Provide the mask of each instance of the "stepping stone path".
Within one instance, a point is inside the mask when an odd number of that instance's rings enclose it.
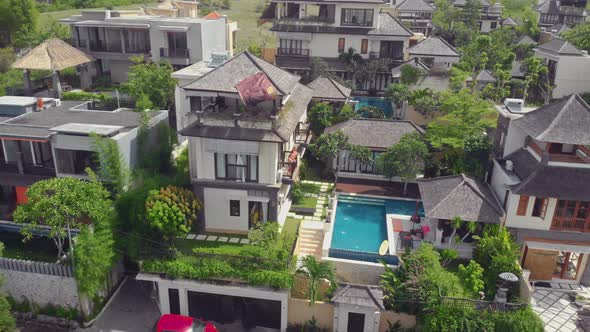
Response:
[[[241,244],[239,243],[244,244],[249,243],[248,239],[241,238],[237,237],[232,237],[229,235],[225,236],[221,236],[202,234],[188,234],[185,239],[204,241],[209,241],[213,242],[214,241],[228,243]],[[245,239],[248,242],[244,242]],[[178,238],[182,238],[184,237],[180,237]]]
[[[303,194],[309,197],[316,197],[318,198],[313,216],[301,216],[291,212],[287,215],[294,218],[312,221],[323,221],[322,217],[324,213],[324,208],[328,201],[328,195],[327,190],[334,185],[326,182],[311,181],[303,180],[302,183],[312,184],[320,186],[320,194],[308,193]]]

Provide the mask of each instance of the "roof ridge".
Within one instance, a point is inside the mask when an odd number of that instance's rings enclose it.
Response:
[[[431,211],[428,215],[432,215],[438,208],[440,208],[447,199],[460,188],[462,183],[465,183],[465,181],[462,175],[463,174],[459,175],[462,179],[462,182],[460,183],[451,190]]]
[[[338,91],[345,97],[347,97],[345,93],[344,92],[340,87],[340,84],[334,80],[330,77],[327,77],[327,78]]]
[[[279,91],[284,95],[286,95],[289,93],[284,91],[277,85],[277,84],[269,75],[266,70],[263,69],[257,61],[252,58],[252,57],[256,57],[247,51],[244,51],[245,54],[252,63],[262,72],[277,89]]]
[[[183,85],[179,87],[184,88],[189,85],[200,80],[219,69],[226,65],[226,64],[239,58],[242,54],[246,53],[246,51],[243,51],[228,60],[222,64],[208,72],[193,80],[184,85]]]
[[[414,35],[414,32],[413,32],[408,28],[399,20],[397,18],[387,11],[384,12],[380,10],[379,12],[379,16],[381,14],[386,14],[390,16],[393,20],[407,32],[412,36]]]
[[[462,173],[460,174],[463,176],[464,182],[466,185],[472,188],[474,192],[486,202],[490,205],[491,205],[493,209],[502,214],[504,214],[504,211],[498,211],[496,208],[497,206],[491,202],[481,193],[480,194],[479,188],[475,188],[467,179],[471,180],[477,183],[477,180],[471,178],[466,176]],[[487,183],[483,182],[485,185],[489,185]],[[494,195],[492,190],[492,195]],[[489,186],[488,189],[490,189]]]
[[[571,95],[560,109],[558,112],[557,116],[553,119],[548,127],[539,135],[538,134],[538,139],[543,139],[547,133],[555,127],[557,121],[563,117],[564,109],[570,105],[573,101],[575,99],[575,95]]]

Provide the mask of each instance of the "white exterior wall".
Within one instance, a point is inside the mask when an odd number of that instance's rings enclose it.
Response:
[[[535,197],[530,195],[525,216],[520,216],[516,215],[520,196],[510,193],[506,208],[507,212],[506,225],[508,227],[522,228],[544,230],[550,230],[552,220],[555,210],[557,202],[556,198],[550,198],[548,204],[545,216],[545,218],[535,217],[531,216],[533,208]]]
[[[492,177],[490,183],[492,189],[497,198],[500,203],[504,202],[505,197],[508,186],[516,184],[521,181],[514,175],[510,175],[504,171],[504,170],[496,160],[493,160],[493,166]]]
[[[504,147],[503,158],[510,154],[524,147],[525,143],[525,140],[528,135],[520,128],[511,121],[510,121],[504,143]]]
[[[404,37],[386,36],[353,35],[349,34],[345,35],[337,34],[315,33],[311,35],[311,40],[306,40],[304,39],[302,48],[309,48],[311,57],[320,57],[335,58],[339,57],[340,53],[338,53],[338,42],[339,38],[345,38],[345,44],[344,51],[346,52],[350,47],[354,48],[356,52],[360,54],[361,50],[361,44],[363,39],[368,39],[368,50],[366,54],[361,54],[363,58],[369,59],[369,52],[380,52],[380,40],[389,41],[404,41],[404,49],[408,48],[409,43],[408,39]],[[279,38],[283,38],[298,39],[294,35],[284,32],[279,34]]]
[[[249,231],[248,218],[248,192],[245,190],[219,189],[213,188],[204,188],[204,200],[206,227],[207,229],[226,230],[245,232]],[[230,200],[240,200],[240,216],[230,216]]]
[[[132,64],[131,61],[119,60],[107,60],[110,69],[111,77],[112,82],[119,83],[126,82],[128,79],[128,74],[129,68]]]
[[[343,332],[350,331],[348,328],[348,315],[350,312],[364,314],[365,316],[363,332],[374,332],[379,331],[380,317],[380,311],[370,308],[346,304],[336,304],[334,312],[334,332]]]
[[[269,142],[259,142],[259,183],[268,184],[272,185],[277,183],[278,155],[278,144]]]
[[[590,92],[590,56],[558,56],[546,53],[542,51],[536,50],[534,55],[547,61],[552,60],[557,61],[555,77],[555,88],[552,92],[552,98],[561,98],[572,94],[579,93]]]

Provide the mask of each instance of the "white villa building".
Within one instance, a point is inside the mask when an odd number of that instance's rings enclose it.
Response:
[[[138,10],[83,10],[80,15],[75,15],[59,21],[70,26],[72,34],[72,44],[92,56],[96,61],[92,64],[79,67],[82,87],[88,87],[92,82],[93,77],[109,76],[112,82],[120,83],[126,81],[128,69],[132,63],[129,57],[138,56],[157,62],[161,60],[167,61],[178,69],[197,62],[211,59],[212,53],[225,53],[228,58],[232,56],[237,29],[237,23],[228,21],[227,17],[209,15],[203,18],[197,17],[197,2],[187,1],[174,1],[161,4],[158,8],[145,8]]]

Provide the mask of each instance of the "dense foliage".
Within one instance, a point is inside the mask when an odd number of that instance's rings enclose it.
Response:
[[[159,190],[153,190],[149,192],[148,197],[145,203],[146,207],[146,217],[147,221],[151,226],[165,237],[174,237],[188,234],[192,227],[196,227],[197,215],[202,206],[192,191],[174,186],[168,186]]]
[[[500,312],[478,311],[473,309],[457,307],[445,306],[442,305],[437,307],[435,311],[425,316],[424,321],[423,331],[430,332],[449,332],[484,331],[509,332],[540,332],[544,330],[543,323],[539,317],[528,307],[511,312]]]
[[[351,157],[361,163],[366,163],[370,162],[371,155],[369,149],[363,146],[357,146],[350,143],[348,137],[342,131],[338,130],[338,131],[326,134],[323,134],[317,138],[315,140],[309,147],[314,156],[329,166],[337,178],[338,174],[338,168],[335,162],[333,162],[342,151],[349,151]]]
[[[590,50],[590,23],[582,23],[584,24],[579,24],[568,30],[563,32],[561,36],[573,44],[573,45],[582,50]]]
[[[143,270],[147,272],[164,273],[174,278],[213,279],[239,279],[253,285],[260,285],[278,288],[289,288],[293,286],[293,281],[291,249],[295,239],[291,233],[277,233],[278,227],[275,222],[267,222],[259,226],[261,233],[268,235],[272,229],[276,234],[269,237],[264,236],[265,240],[256,244],[240,245],[234,245],[226,244],[213,247],[199,246],[194,247],[191,252],[182,252],[170,258],[147,258],[143,264]]]
[[[11,306],[6,297],[0,294],[0,331],[5,332],[12,332],[16,330],[15,320],[11,313]],[[4,248],[4,244],[0,241],[0,256],[1,258]],[[0,275],[0,286],[3,282],[3,278]]]
[[[126,162],[119,149],[118,143],[114,140],[110,138],[92,134],[93,141],[93,146],[98,164],[100,165],[97,173],[101,181],[105,181],[111,188],[115,194],[120,194],[125,190],[129,182],[129,167]]]
[[[134,65],[130,67],[128,75],[129,79],[125,83],[122,88],[134,98],[138,100],[145,95],[148,96],[153,108],[169,110],[174,106],[174,91],[176,84],[176,80],[171,77],[173,70],[172,66],[166,62],[155,63],[151,62],[144,62],[142,58],[132,58]]]
[[[320,136],[327,127],[357,117],[357,114],[350,105],[346,104],[340,108],[335,108],[334,105],[322,102],[318,102],[313,105],[308,112],[308,118],[310,123],[310,127],[314,135]]]
[[[334,268],[331,262],[320,262],[316,260],[315,256],[311,255],[303,256],[301,267],[295,272],[308,278],[309,282],[309,289],[308,293],[309,295],[310,305],[314,304],[316,300],[321,300],[318,290],[320,280],[325,279],[329,281],[333,289],[337,286]]]

